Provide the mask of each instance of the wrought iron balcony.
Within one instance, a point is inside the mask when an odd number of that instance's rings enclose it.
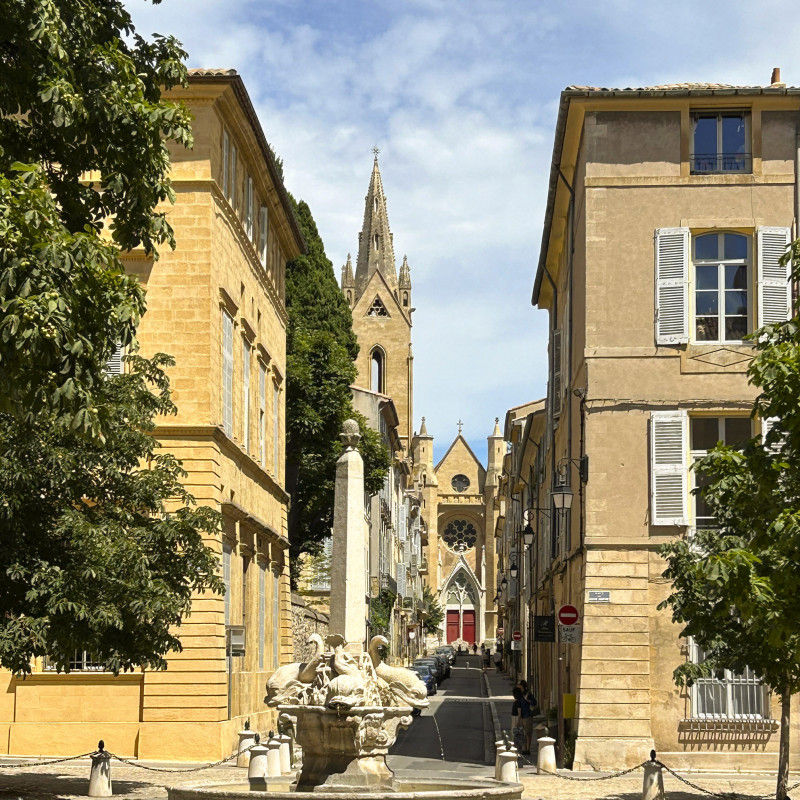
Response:
[[[381,590],[388,590],[397,595],[397,584],[396,579],[387,572],[382,572],[380,576],[380,586]]]

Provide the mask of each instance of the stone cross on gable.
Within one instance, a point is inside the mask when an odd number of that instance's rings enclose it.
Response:
[[[461,419],[459,419],[458,424],[458,434],[461,435],[462,431],[463,423]]]

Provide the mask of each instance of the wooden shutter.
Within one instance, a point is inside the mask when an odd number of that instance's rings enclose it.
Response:
[[[268,209],[265,205],[260,207],[259,226],[259,255],[262,265],[267,266],[267,248],[268,226]]]
[[[781,227],[760,227],[757,231],[758,263],[757,281],[758,285],[758,314],[757,327],[772,323],[785,321],[790,318],[791,310],[790,264],[780,265],[780,259],[786,251],[786,246],[790,241],[789,228]]]
[[[233,431],[233,319],[224,309],[222,313],[223,331],[222,352],[223,370],[223,426],[226,434],[231,438]]]
[[[252,177],[248,176],[246,183],[246,230],[248,238],[252,241],[253,237],[254,211],[254,190]]]
[[[552,393],[553,417],[559,417],[562,410],[562,331],[558,329],[553,331],[552,346]]]
[[[688,463],[688,416],[686,411],[651,412],[651,521],[653,525],[687,525],[688,479],[687,475]]]
[[[674,344],[688,342],[688,275],[689,253],[689,228],[664,228],[655,230],[656,294],[656,344]]]
[[[230,151],[229,164],[230,168],[229,185],[228,187],[229,191],[228,199],[232,207],[236,210],[237,203],[236,202],[236,179],[237,157],[237,150],[235,145],[231,142]]]
[[[229,136],[227,131],[223,131],[223,196],[227,199],[229,195],[228,187],[229,185]]]
[[[116,375],[120,375],[124,373],[123,356],[124,358],[124,347],[118,343],[114,348],[111,355],[105,365],[105,374],[111,376]]]
[[[772,417],[761,420],[761,436],[762,444],[766,445],[766,437],[774,425],[779,421],[779,417]],[[778,441],[774,443],[768,448],[771,454],[775,455],[780,452],[784,443],[783,437],[779,437]]]

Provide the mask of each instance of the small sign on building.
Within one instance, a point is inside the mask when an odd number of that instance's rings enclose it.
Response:
[[[536,615],[534,618],[534,640],[538,642],[556,642],[555,636],[556,624],[554,615]]]
[[[522,646],[522,641],[520,640],[512,640],[511,643],[511,650],[514,651],[522,651],[523,647]]]
[[[606,590],[588,590],[588,602],[597,603],[610,603],[610,591]]]

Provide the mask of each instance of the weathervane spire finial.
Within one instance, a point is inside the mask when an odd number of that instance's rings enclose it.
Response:
[[[372,151],[374,155],[374,159],[377,161],[378,156],[380,152],[380,150],[376,144],[372,149]]]

